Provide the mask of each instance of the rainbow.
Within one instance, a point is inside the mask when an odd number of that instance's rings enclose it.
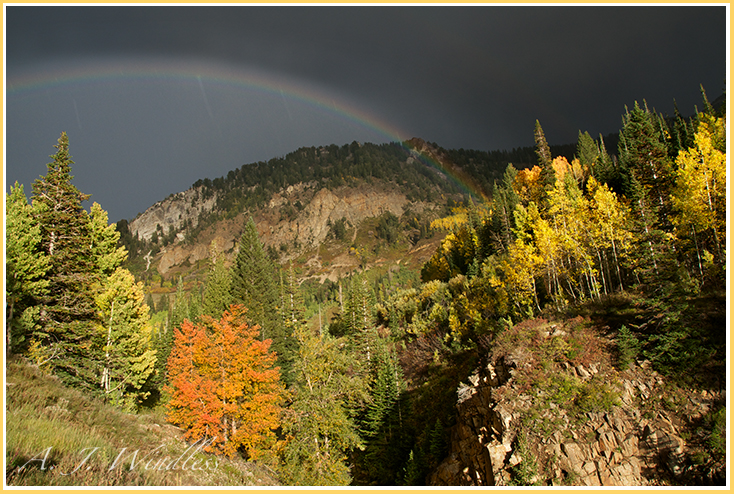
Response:
[[[98,62],[81,65],[60,67],[55,70],[26,74],[6,80],[6,98],[22,97],[39,91],[90,84],[118,83],[128,81],[163,81],[180,82],[198,85],[203,89],[202,84],[214,84],[263,92],[275,96],[292,99],[324,113],[329,114],[358,125],[385,138],[385,142],[397,142],[427,165],[436,169],[446,176],[465,193],[482,200],[487,199],[480,188],[473,184],[471,178],[449,168],[425,153],[419,153],[406,143],[408,135],[388,122],[375,116],[364,109],[302,82],[295,84],[293,80],[271,74],[224,65],[205,62],[177,62],[154,60],[124,61]]]

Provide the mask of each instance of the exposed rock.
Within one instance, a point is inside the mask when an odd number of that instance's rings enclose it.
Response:
[[[408,201],[404,194],[388,186],[367,188],[356,188],[344,187],[334,190],[319,187],[316,182],[303,183],[288,187],[272,197],[265,209],[254,213],[254,217],[260,237],[265,245],[278,248],[282,245],[301,247],[290,250],[288,258],[295,258],[304,251],[320,244],[326,239],[330,229],[329,225],[344,218],[351,227],[356,227],[367,218],[376,217],[388,211],[399,217]],[[200,189],[192,188],[169,197],[152,206],[130,223],[131,233],[149,241],[155,231],[165,236],[171,227],[176,231],[187,225],[196,228],[201,214],[211,212],[216,205],[216,195],[204,199]],[[235,218],[219,221],[206,232],[202,232],[194,242],[184,242],[186,238],[184,233],[178,231],[174,242],[163,248],[156,260],[158,272],[165,276],[174,268],[187,262],[192,265],[208,257],[208,245],[217,236],[219,248],[232,257],[245,220],[252,213],[246,212]],[[292,219],[281,217],[280,206],[296,202],[304,204]],[[352,259],[344,265],[349,269],[339,271],[338,265],[333,268],[342,275],[358,266],[358,260]],[[413,211],[420,211],[424,205],[413,204]]]
[[[198,223],[200,215],[204,212],[210,212],[216,203],[216,193],[205,199],[201,197],[202,189],[193,187],[185,191],[174,194],[150,207],[146,211],[130,222],[129,227],[132,234],[137,235],[141,239],[149,240],[153,234],[159,227],[163,234],[167,234],[170,226],[179,231],[184,224],[188,223],[195,227]]]
[[[291,244],[296,240],[302,244],[313,246],[323,242],[329,233],[329,224],[345,218],[350,225],[357,226],[367,218],[379,216],[388,211],[398,216],[402,215],[404,205],[408,203],[405,195],[396,191],[382,190],[367,190],[344,187],[334,191],[324,188],[318,190],[302,211],[292,221],[282,221],[268,229],[262,236],[264,243],[270,245]]]
[[[678,431],[674,418],[668,412],[657,410],[654,414],[646,404],[648,397],[657,401],[664,393],[664,380],[657,373],[636,365],[621,374],[602,361],[558,367],[558,371],[579,380],[583,384],[598,379],[600,383],[617,383],[619,398],[616,405],[607,410],[576,415],[553,403],[540,410],[542,404],[520,384],[521,369],[531,367],[530,352],[525,348],[516,348],[496,357],[460,386],[457,408],[457,423],[451,430],[451,441],[448,456],[428,477],[429,485],[507,485],[513,478],[513,469],[526,460],[518,449],[518,434],[525,434],[539,468],[537,475],[540,484],[554,485],[605,486],[635,486],[658,485],[661,478],[677,479],[682,482],[689,462],[687,444]],[[532,411],[533,416],[553,425],[553,430],[545,434],[523,425],[523,419]],[[679,416],[700,416],[703,412],[702,404],[690,400]],[[550,338],[552,332],[546,332],[545,337]]]

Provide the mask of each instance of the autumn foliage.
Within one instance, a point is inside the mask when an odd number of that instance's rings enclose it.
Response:
[[[241,450],[249,459],[256,459],[272,448],[275,442],[274,430],[278,427],[284,390],[280,381],[279,368],[275,367],[276,354],[270,351],[271,340],[259,341],[259,327],[248,325],[245,319],[246,307],[232,304],[219,320],[203,315],[196,324],[186,319],[175,331],[173,347],[168,362],[170,401],[168,405],[168,420],[186,430],[186,438],[193,440],[207,439],[211,444],[208,449],[232,456]]]

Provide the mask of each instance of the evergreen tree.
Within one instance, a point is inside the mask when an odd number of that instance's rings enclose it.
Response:
[[[24,319],[18,316],[37,305],[46,295],[49,283],[46,277],[49,266],[49,259],[41,249],[41,233],[40,226],[35,220],[32,208],[29,204],[24,192],[23,186],[16,183],[10,190],[10,195],[6,195],[6,242],[5,251],[6,293],[6,351],[8,355],[25,342],[32,330],[21,323]],[[25,319],[31,316],[30,311]]]
[[[203,305],[203,293],[200,285],[198,281],[194,281],[194,287],[190,291],[188,295],[188,313],[187,318],[191,321],[195,321],[202,315]]]
[[[250,216],[239,243],[239,249],[232,270],[231,294],[235,303],[243,305],[248,308],[247,318],[254,324],[258,324],[261,328],[261,335],[263,339],[270,338],[274,340],[274,350],[278,352],[280,334],[277,315],[278,295],[276,281],[276,270],[266,253],[258,235],[254,221]]]
[[[595,169],[600,156],[600,152],[599,147],[587,131],[583,133],[579,130],[579,135],[577,143],[577,150],[576,155],[580,162],[581,166],[591,170]]]
[[[534,137],[535,137],[536,153],[538,164],[541,168],[541,182],[546,192],[550,191],[555,185],[556,179],[554,170],[552,166],[552,157],[550,148],[547,142],[542,128],[538,120],[536,119]]]
[[[216,241],[213,241],[210,247],[209,265],[210,263],[209,273],[205,287],[202,310],[203,314],[210,316],[214,318],[221,317],[221,314],[228,308],[232,301],[230,286],[231,282],[229,269],[226,268],[224,263],[225,259],[221,251],[219,251]]]
[[[534,134],[535,144],[536,148],[535,150],[538,164],[541,168],[546,169],[550,167],[552,160],[550,148],[545,137],[544,132],[538,120],[536,120]]]
[[[89,216],[80,204],[90,196],[80,192],[71,182],[71,159],[67,134],[63,132],[56,145],[57,151],[52,157],[53,161],[47,165],[48,173],[35,181],[33,185],[33,202],[41,232],[41,246],[49,260],[48,289],[40,313],[43,328],[38,340],[43,346],[55,348],[53,353],[59,356],[52,362],[60,376],[69,383],[87,387],[94,387],[98,381],[99,355],[94,350],[93,338],[95,333],[96,314],[93,288],[98,279],[97,262],[89,247],[94,244],[91,237]]]
[[[181,324],[187,319],[191,320],[189,313],[189,297],[185,290],[183,279],[180,275],[177,282],[177,287],[173,303],[169,315],[169,327],[174,328],[180,327]]]
[[[685,150],[693,145],[693,131],[695,127],[689,124],[687,120],[683,118],[678,108],[677,104],[674,99],[674,116],[670,128],[670,156],[674,159],[681,150]]]
[[[624,126],[620,134],[619,149],[619,161],[623,184],[624,194],[630,202],[634,214],[636,235],[635,252],[632,256],[633,262],[632,267],[641,281],[652,282],[660,281],[660,276],[674,275],[672,246],[666,234],[672,230],[670,219],[670,192],[672,184],[673,172],[663,131],[656,115],[648,109],[646,103],[642,107],[636,102],[633,110],[626,113],[623,119]]]
[[[592,175],[599,183],[607,184],[614,190],[620,193],[623,192],[622,185],[619,174],[615,166],[615,161],[608,153],[602,136],[600,134],[599,141],[599,154],[595,166],[591,167]]]
[[[278,362],[281,367],[281,375],[285,383],[289,388],[295,381],[294,363],[298,357],[298,343],[295,336],[301,329],[306,327],[305,308],[302,296],[296,282],[293,267],[291,262],[284,281],[281,273],[281,302],[279,308],[281,316],[281,325],[283,329],[283,339],[278,356]]]
[[[374,323],[375,294],[364,275],[360,274],[352,279],[347,298],[345,313],[348,330],[352,343],[365,365],[369,368],[376,343],[377,335]]]
[[[243,305],[248,308],[247,317],[251,323],[260,326],[261,338],[272,340],[272,348],[278,357],[277,365],[286,371],[290,368],[292,359],[296,351],[289,328],[284,326],[278,310],[280,299],[277,281],[277,269],[267,255],[258,235],[254,220],[250,217],[246,225],[239,244],[239,249],[232,268],[231,283],[231,291],[234,302]]]
[[[658,219],[663,221],[669,210],[669,203],[668,198],[672,182],[672,168],[665,140],[665,129],[657,115],[650,111],[645,103],[642,108],[636,101],[632,111],[627,111],[623,119],[623,128],[620,134],[619,149],[620,166],[627,179],[627,188],[624,194],[635,202],[645,201],[648,209],[655,212]]]
[[[153,338],[153,348],[155,349],[157,358],[155,376],[155,382],[157,390],[163,390],[169,382],[167,370],[167,363],[173,347],[175,330],[181,327],[185,320],[189,320],[189,307],[187,294],[184,290],[183,278],[179,277],[173,303],[170,302],[168,293],[163,295],[159,304],[162,310],[167,310],[167,319],[164,327],[160,328],[158,333]]]
[[[402,449],[407,441],[404,432],[400,397],[405,388],[402,371],[398,364],[396,352],[387,344],[385,339],[379,338],[376,343],[369,376],[370,388],[370,400],[367,404],[361,422],[361,432],[366,441],[364,452],[357,455],[360,466],[367,478],[369,483],[383,485],[396,485],[400,480],[394,467],[402,461],[405,453]]]
[[[161,392],[169,382],[167,374],[167,363],[173,344],[174,327],[171,324],[171,313],[168,294],[163,294],[158,303],[160,312],[166,312],[166,318],[161,324],[157,326],[155,331],[151,338],[151,347],[156,351],[156,361],[154,374],[150,385],[159,397]]]
[[[492,233],[492,245],[496,251],[502,252],[507,250],[512,242],[514,225],[514,213],[515,209],[520,202],[520,198],[514,188],[515,179],[519,173],[511,163],[506,168],[501,185],[495,183],[493,196],[494,211],[492,215],[491,229]],[[485,248],[490,247],[487,241]],[[489,256],[489,250],[484,255]]]

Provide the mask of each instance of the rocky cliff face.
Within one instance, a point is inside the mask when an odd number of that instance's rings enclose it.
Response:
[[[201,196],[202,188],[193,187],[185,191],[174,194],[150,207],[143,213],[129,223],[130,230],[133,235],[137,234],[140,239],[149,240],[156,230],[165,234],[172,228],[177,231],[182,229],[187,223],[195,227],[198,223],[199,218],[202,213],[212,211],[216,203],[216,193],[205,199]]]
[[[390,212],[399,217],[403,212],[403,208],[408,202],[404,194],[394,190],[375,188],[359,188],[343,187],[333,191],[323,188],[318,189],[302,211],[298,213],[297,217],[289,221],[269,222],[268,229],[264,231],[263,240],[266,245],[277,245],[298,242],[310,247],[320,244],[325,240],[329,232],[329,224],[345,218],[350,225],[357,226],[367,218],[379,216],[386,212]],[[299,190],[284,190],[281,194],[275,194],[268,207],[272,210],[295,200]],[[263,219],[270,215],[263,213]]]
[[[668,395],[665,380],[649,368],[648,362],[639,362],[618,373],[601,353],[583,363],[565,358],[539,362],[539,354],[529,345],[517,345],[496,353],[458,389],[457,424],[452,428],[449,455],[429,477],[429,485],[511,486],[521,476],[523,483],[543,485],[614,486],[640,486],[676,483],[691,485],[715,482],[712,477],[721,477],[723,464],[707,469],[703,479],[684,436],[689,436],[692,425],[700,421],[723,396],[704,392],[675,397]],[[533,333],[536,349],[563,348],[562,342],[569,343],[569,329],[556,326]],[[538,364],[545,365],[545,370],[537,369]],[[675,406],[664,406],[675,400]]]
[[[331,190],[320,186],[315,182],[290,186],[273,195],[268,204],[260,210],[252,212],[247,211],[234,218],[221,219],[186,243],[185,232],[179,233],[173,243],[163,247],[153,263],[161,275],[168,275],[176,266],[193,265],[207,258],[209,244],[216,239],[219,248],[233,258],[246,219],[252,214],[264,245],[278,249],[285,245],[289,248],[283,259],[294,258],[324,242],[330,230],[329,224],[345,219],[353,232],[365,219],[379,216],[388,212],[400,217],[409,201],[399,189],[389,184],[382,184],[355,188],[346,186]],[[156,230],[166,234],[172,226],[176,231],[183,230],[185,225],[196,227],[200,213],[210,212],[215,208],[216,196],[203,199],[199,190],[193,188],[172,196],[154,205],[130,223],[131,232],[148,241]],[[412,210],[416,212],[424,210],[428,206],[421,203],[411,203]]]

